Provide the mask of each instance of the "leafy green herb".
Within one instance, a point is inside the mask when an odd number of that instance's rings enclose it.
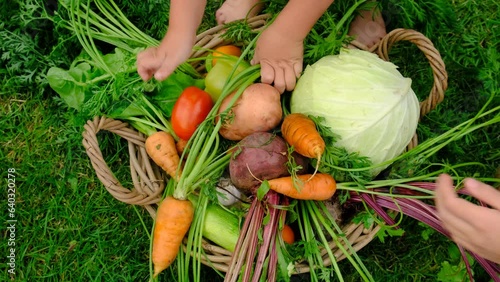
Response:
[[[349,22],[354,18],[357,9],[366,9],[371,7],[370,1],[362,0],[358,1],[347,1],[350,3],[344,7],[340,8],[335,5],[341,5],[340,3],[336,3],[322,15],[306,38],[306,47],[304,53],[304,61],[307,65],[313,63],[325,56],[330,55],[337,54],[341,48],[345,46],[350,41],[350,37],[347,34]]]
[[[69,107],[73,108],[80,111],[85,103],[97,92],[102,92],[108,90],[102,86],[112,81],[112,78],[123,73],[129,74],[135,72],[135,55],[117,48],[114,53],[110,53],[102,57],[108,69],[112,71],[111,73],[107,72],[101,66],[84,54],[76,58],[74,62],[67,71],[58,67],[51,67],[47,73],[47,77],[50,87],[59,94]],[[100,105],[94,107],[96,111],[103,111],[109,100],[103,95],[104,102]],[[124,87],[116,86],[114,90],[122,91]],[[132,76],[129,78],[137,82],[137,77]],[[113,95],[118,99],[122,95]],[[124,82],[120,80],[114,80],[114,82]],[[125,84],[130,82],[126,80]]]
[[[221,36],[225,39],[231,40],[233,42],[238,42],[238,44],[243,44],[246,46],[255,38],[258,33],[254,31],[250,25],[245,21],[237,21],[226,24],[226,32]]]
[[[81,1],[72,1],[61,3],[62,7],[68,11],[69,19],[64,22],[77,36],[83,48],[82,55],[76,58],[68,71],[58,67],[52,67],[47,74],[50,85],[68,106],[77,110],[85,118],[91,118],[97,115],[110,115],[117,118],[122,114],[129,115],[139,94],[147,94],[153,104],[161,110],[167,117],[171,114],[174,103],[185,87],[193,85],[203,88],[203,80],[190,64],[184,63],[167,79],[161,82],[154,81],[145,83],[141,80],[136,71],[136,54],[143,48],[159,43],[136,28],[131,23],[123,14],[113,1],[94,1],[100,14]],[[114,51],[104,55],[97,47],[96,40],[100,40],[115,46]],[[125,100],[133,104],[126,112],[120,112],[127,108]]]
[[[465,281],[464,278],[465,280],[467,276],[466,269],[461,265],[453,265],[449,263],[451,262],[445,261],[441,263],[441,268],[437,276],[437,281],[446,282],[460,282]]]
[[[90,76],[89,71],[91,67],[88,63],[82,63],[67,71],[57,67],[53,67],[48,70],[47,77],[50,85],[54,91],[56,91],[69,107],[73,108],[79,111],[86,99],[89,95],[90,89],[83,81],[86,80],[90,80]]]
[[[461,254],[459,250],[455,244],[448,244],[448,252],[450,261],[445,261],[441,263],[441,267],[437,276],[437,281],[448,282],[453,282],[464,281],[468,280],[468,275],[466,265],[462,258]],[[474,260],[468,253],[467,255],[468,263],[472,265],[474,264]]]
[[[361,212],[360,212],[355,215],[352,220],[355,223],[363,223],[364,227],[366,228],[370,228],[375,222],[374,216],[372,213],[365,211]]]
[[[116,119],[128,119],[131,117],[137,117],[144,116],[144,108],[147,106],[139,99],[133,101],[127,100],[122,100],[112,105],[112,106],[108,111],[108,117]]]
[[[379,240],[383,243],[385,242],[385,238],[389,236],[390,237],[398,236],[399,237],[403,235],[404,235],[405,231],[401,228],[396,229],[392,227],[390,227],[386,225],[380,225],[381,227],[379,231],[378,231],[376,235]]]
[[[421,222],[418,222],[418,225],[422,227],[423,229],[421,233],[421,236],[423,240],[428,241],[431,237],[432,235],[438,233],[435,230],[426,225]]]
[[[326,146],[321,163],[320,164],[319,171],[330,174],[339,182],[355,181],[359,183],[364,183],[372,179],[370,171],[366,169],[372,165],[372,162],[366,157],[360,156],[359,153],[353,152],[348,152],[345,148],[336,146],[336,142],[340,137],[336,134],[328,127],[324,125],[324,117],[319,117],[309,116],[316,124],[318,131],[325,141]]]

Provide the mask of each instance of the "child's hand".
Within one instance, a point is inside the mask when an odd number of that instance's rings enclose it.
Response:
[[[150,80],[153,76],[158,80],[164,80],[182,63],[188,59],[191,53],[194,43],[196,37],[180,32],[169,31],[158,47],[151,47],[139,53],[137,57],[137,72],[144,81]]]
[[[445,228],[450,234],[452,238],[456,243],[488,260],[498,263],[500,263],[500,191],[482,182],[469,178],[465,180],[464,185],[473,197],[491,206],[491,208],[479,206],[459,197],[453,189],[453,182],[450,176],[446,175],[441,175],[437,181],[436,198],[435,197],[436,207],[440,218]]]
[[[276,29],[271,25],[261,35],[257,42],[254,56],[251,62],[253,64],[261,64],[261,79],[263,83],[272,84],[282,93],[286,90],[290,91],[295,88],[296,82],[302,71],[303,53],[303,41],[295,41],[285,34]]]

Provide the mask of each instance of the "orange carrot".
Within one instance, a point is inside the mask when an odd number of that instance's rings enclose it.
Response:
[[[336,182],[331,175],[323,173],[318,173],[312,174],[297,175],[299,184],[293,176],[289,176],[268,180],[270,189],[276,192],[287,196],[291,198],[302,200],[316,200],[320,201],[330,199],[334,194],[336,190]]]
[[[179,167],[180,158],[177,152],[176,145],[175,141],[172,135],[166,132],[160,131],[151,135],[147,138],[145,143],[146,151],[153,161],[172,177],[177,180],[178,180],[181,174],[181,169],[177,167]]]
[[[186,234],[190,227],[194,214],[194,208],[192,204],[189,200],[180,200],[169,196],[164,199],[158,207],[153,234],[152,253],[152,260],[154,267],[154,277],[170,266],[177,256],[179,250],[182,242]]]
[[[188,141],[183,139],[179,139],[176,144],[176,149],[178,154],[181,155],[182,155],[182,154],[184,150],[187,145]]]
[[[316,158],[317,160],[315,170],[313,176],[315,175],[319,168],[320,161],[326,146],[323,139],[317,130],[314,122],[310,118],[303,114],[299,113],[292,113],[285,117],[281,127],[282,135],[289,145],[293,146],[294,150],[298,153],[309,158]]]
[[[289,145],[293,146],[298,153],[309,158],[318,158],[318,163],[325,149],[325,142],[317,130],[315,123],[310,118],[303,114],[299,113],[294,113],[288,115],[285,117],[281,127],[282,135]]]

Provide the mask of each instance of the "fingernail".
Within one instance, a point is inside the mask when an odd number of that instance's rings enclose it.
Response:
[[[156,72],[154,75],[155,79],[158,80],[162,80],[163,76],[164,75],[160,72]]]

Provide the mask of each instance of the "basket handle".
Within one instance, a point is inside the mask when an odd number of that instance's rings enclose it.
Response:
[[[424,116],[435,108],[439,103],[443,101],[445,92],[448,86],[448,75],[446,71],[445,65],[438,50],[434,46],[432,42],[425,36],[421,33],[414,30],[398,28],[391,31],[375,45],[367,50],[373,53],[375,53],[384,60],[389,61],[389,53],[394,44],[400,41],[408,41],[414,44],[422,51],[429,62],[433,73],[434,82],[429,95],[424,101],[420,102],[420,118]],[[359,48],[360,45],[354,45]]]
[[[150,162],[144,145],[145,137],[140,133],[130,128],[128,124],[124,122],[105,117],[95,117],[91,122],[90,120],[84,125],[83,138],[83,145],[94,169],[99,179],[103,184],[108,192],[115,198],[124,203],[144,206],[153,217],[155,214],[155,210],[152,206],[160,201],[165,185],[160,169],[154,164]],[[130,167],[134,189],[127,189],[118,181],[105,161],[97,139],[97,133],[100,131],[109,131],[127,140],[130,158]]]

